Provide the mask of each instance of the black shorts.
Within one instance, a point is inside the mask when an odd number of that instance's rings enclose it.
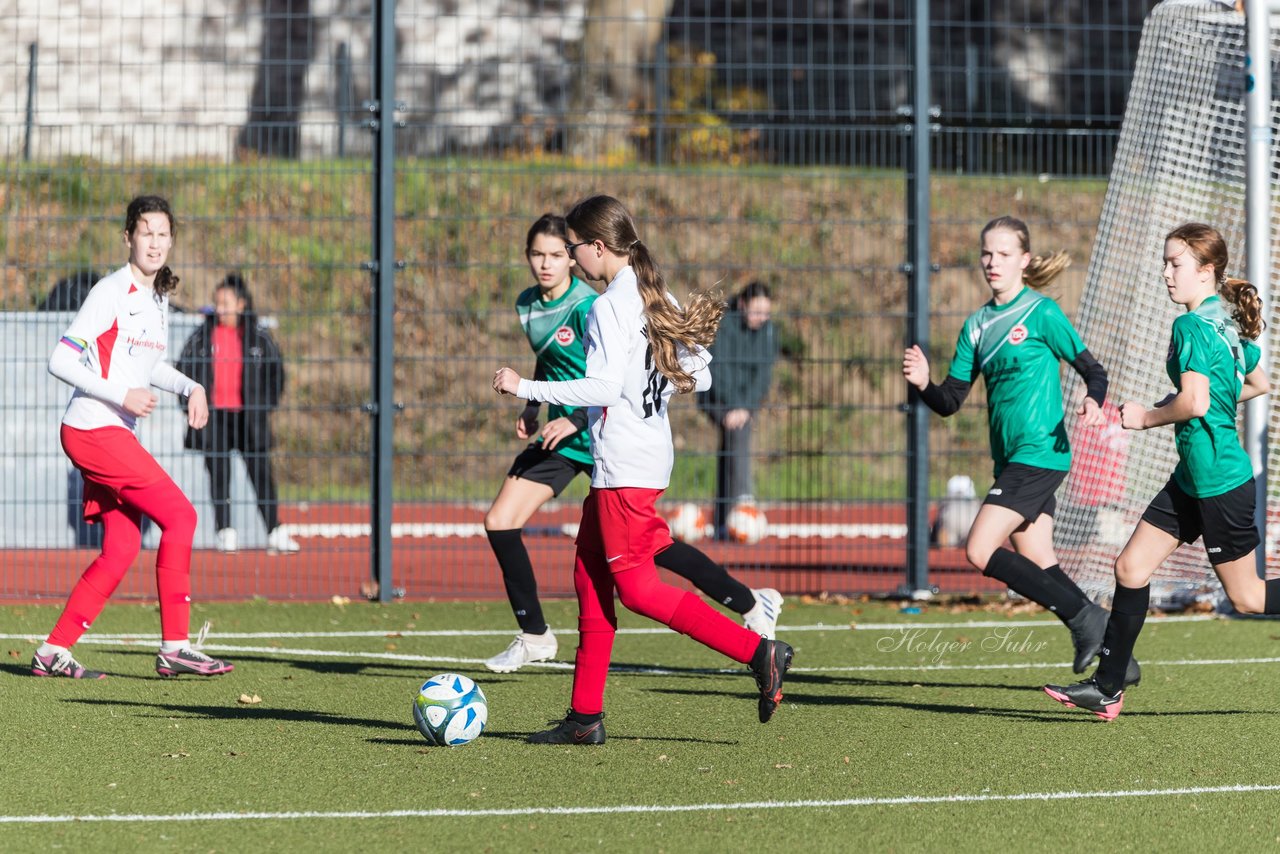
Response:
[[[1065,478],[1068,472],[1046,469],[1012,462],[1006,466],[988,492],[983,503],[1007,508],[1016,512],[1029,522],[1033,522],[1042,514],[1052,517],[1056,509],[1055,491]]]
[[[549,486],[553,491],[553,496],[558,496],[571,481],[581,472],[590,476],[593,470],[593,465],[572,460],[556,452],[545,450],[540,443],[532,443],[518,455],[508,472],[508,476],[513,476]]]
[[[1212,565],[1226,563],[1248,555],[1260,544],[1260,538],[1255,524],[1256,488],[1254,478],[1222,495],[1205,498],[1197,498],[1189,495],[1171,478],[1150,503],[1141,519],[1184,543],[1191,543],[1203,536],[1208,559]]]

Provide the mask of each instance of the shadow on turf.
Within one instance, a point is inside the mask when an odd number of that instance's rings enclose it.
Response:
[[[152,670],[147,673],[123,673],[107,669],[107,680],[146,680],[151,681],[161,678]],[[0,671],[10,676],[31,677],[31,669],[29,664],[0,664]],[[154,653],[150,653],[150,657],[154,658]],[[99,680],[88,680],[92,682]]]
[[[908,687],[919,684],[942,688],[985,688],[1018,691],[1026,690],[1030,687],[1038,687],[1043,682],[1027,683],[930,682],[922,683],[920,679],[888,679],[875,677],[847,676],[831,676],[817,673],[793,672],[787,676],[787,682],[792,684],[872,686],[891,687]],[[703,668],[670,666],[654,663],[644,664],[615,662],[610,665],[610,672],[633,675],[665,677],[666,676],[703,678],[708,675],[733,676],[737,672],[730,668]],[[751,673],[744,667],[741,673],[749,678]]]
[[[209,719],[242,721],[256,720],[383,728],[403,732],[407,726],[404,722],[355,717],[324,712],[295,709],[271,708],[238,704],[216,705],[190,705],[82,698],[64,698],[63,702],[99,706],[154,710],[154,715],[139,714],[140,717],[169,717],[176,714],[199,716]]]
[[[469,665],[464,667],[443,662],[393,662],[378,660],[361,662],[326,659],[315,660],[259,654],[242,654],[232,650],[224,651],[210,650],[224,656],[234,665],[241,665],[245,663],[258,663],[287,666],[319,675],[354,676],[379,676],[401,679],[408,673],[415,679],[422,680],[438,672],[459,672],[480,671],[481,667]],[[500,675],[485,672],[484,685],[510,680]],[[144,655],[153,659],[156,653],[136,650],[126,650],[112,654],[125,655]],[[552,673],[563,675],[568,671],[530,670],[526,673],[538,673],[544,675]]]
[[[712,745],[737,746],[739,741],[682,737],[642,736],[623,734],[610,734],[606,742],[622,741],[641,742],[676,743]],[[483,733],[483,738],[507,740],[526,743],[530,732],[520,732],[495,731],[486,729]],[[427,743],[422,739],[397,739],[376,737],[366,740],[372,744],[395,746],[423,746]]]
[[[787,692],[782,704],[792,703],[803,706],[853,706],[895,708],[944,714],[976,715],[1048,723],[1072,721],[1087,723],[1096,722],[1096,717],[1060,707],[1051,707],[1042,711],[975,705],[963,705],[906,701],[877,697],[833,696],[828,695],[808,696]],[[1250,715],[1276,715],[1273,711],[1214,709],[1210,710],[1161,710],[1122,712],[1123,718],[1142,717],[1164,717],[1201,716],[1208,717]],[[755,698],[756,694],[739,694],[727,691],[677,689],[673,688],[653,688],[653,693],[698,696],[713,694]],[[934,687],[933,683],[907,683],[919,684],[924,688]],[[1035,689],[1025,688],[1029,692]]]
[[[925,681],[918,679],[896,679],[872,678],[857,676],[830,676],[813,673],[789,673],[786,678],[786,682],[819,685],[842,685],[876,687],[909,687],[917,685],[933,688],[993,689],[998,690],[1024,691],[1030,688],[1037,688],[1044,682],[1024,683],[949,682]]]

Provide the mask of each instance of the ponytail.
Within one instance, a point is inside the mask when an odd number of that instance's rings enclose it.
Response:
[[[1063,271],[1071,265],[1071,258],[1065,251],[1060,250],[1047,257],[1034,256],[1023,273],[1023,280],[1026,285],[1037,291],[1044,290]]]
[[[1256,287],[1247,281],[1225,276],[1219,284],[1219,292],[1224,299],[1233,305],[1232,317],[1238,328],[1241,336],[1255,341],[1261,334],[1266,325],[1262,315],[1262,304]]]
[[[682,310],[669,299],[665,279],[642,240],[636,239],[628,250],[630,264],[637,278],[638,289],[644,303],[647,322],[647,335],[652,349],[654,366],[673,383],[678,393],[688,393],[695,388],[696,380],[679,362],[677,344],[689,350],[709,346],[714,340],[721,319],[727,307],[723,300],[709,294],[695,294]]]
[[[168,266],[162,266],[157,273],[153,282],[153,287],[155,292],[158,297],[166,296],[174,291],[180,282],[180,278],[172,272]]]

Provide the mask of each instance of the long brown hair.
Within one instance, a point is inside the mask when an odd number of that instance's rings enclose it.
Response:
[[[163,213],[169,220],[171,235],[176,234],[178,225],[168,201],[162,197],[154,195],[143,195],[134,198],[129,204],[126,213],[125,234],[132,236],[142,215],[149,213]],[[177,277],[167,265],[160,268],[155,277],[153,287],[157,296],[163,296],[174,291],[181,280]]]
[[[595,195],[577,202],[564,217],[567,225],[582,241],[599,241],[614,254],[626,256],[636,276],[640,294],[643,300],[647,334],[657,369],[672,382],[679,394],[694,390],[696,380],[678,363],[677,344],[689,349],[712,344],[726,306],[723,301],[707,294],[695,294],[682,309],[670,300],[663,275],[646,246],[639,238],[631,215],[617,199],[606,195]]]
[[[1071,264],[1071,258],[1065,251],[1060,250],[1048,256],[1033,256],[1027,267],[1023,272],[1023,282],[1035,290],[1043,290],[1064,270]],[[1030,243],[1029,230],[1024,221],[1011,216],[1002,216],[988,222],[981,231],[980,240],[990,231],[1005,230],[1013,233],[1018,237],[1022,251],[1030,253]]]
[[[1265,326],[1262,314],[1262,304],[1256,287],[1247,281],[1227,276],[1226,271],[1229,259],[1226,241],[1217,229],[1202,223],[1186,223],[1170,231],[1165,239],[1182,241],[1199,265],[1213,267],[1217,292],[1233,306],[1232,317],[1243,337],[1253,340],[1258,338]]]

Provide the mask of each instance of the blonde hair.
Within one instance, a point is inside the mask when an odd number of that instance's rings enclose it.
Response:
[[[1186,223],[1174,229],[1166,235],[1166,240],[1178,240],[1184,244],[1200,266],[1213,266],[1217,292],[1233,306],[1232,317],[1243,337],[1253,340],[1258,338],[1265,326],[1262,314],[1262,304],[1256,287],[1246,280],[1228,277],[1225,272],[1229,261],[1227,245],[1221,233],[1211,226],[1201,223]]]
[[[1036,290],[1043,290],[1064,270],[1071,264],[1071,258],[1063,249],[1048,256],[1033,256],[1027,267],[1023,272],[1023,280],[1026,285]],[[1024,221],[1011,216],[1002,216],[988,222],[981,231],[980,240],[993,230],[1005,230],[1015,234],[1018,238],[1023,252],[1030,252],[1029,230]]]
[[[692,392],[696,383],[692,375],[681,366],[677,354],[677,344],[690,350],[711,345],[714,340],[720,320],[726,308],[725,302],[712,295],[696,293],[682,309],[671,301],[664,277],[646,246],[638,237],[633,219],[624,206],[615,198],[605,195],[595,195],[577,202],[565,216],[566,225],[582,241],[599,241],[614,254],[626,256],[636,276],[646,319],[646,334],[650,344],[654,366],[673,383],[678,393]]]

